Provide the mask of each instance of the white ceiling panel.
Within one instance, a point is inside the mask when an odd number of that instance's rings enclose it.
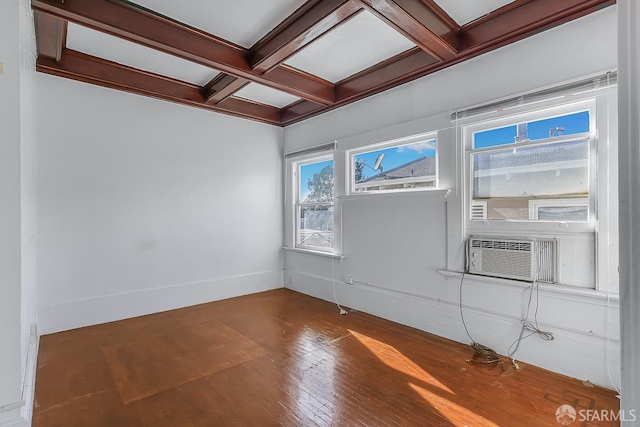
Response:
[[[356,16],[332,31],[326,34],[287,60],[286,64],[317,76],[334,83],[409,49],[416,45],[366,10]]]
[[[505,5],[513,2],[515,0],[475,0],[471,1],[467,0],[435,0],[438,5],[460,25],[464,25],[493,11]]]
[[[70,49],[143,70],[170,77],[183,81],[203,86],[220,72],[213,69],[149,48],[75,24],[69,22],[66,46]]]
[[[133,0],[137,4],[171,18],[247,48],[253,45],[292,13],[305,3],[306,0],[155,0]]]
[[[234,94],[234,96],[277,107],[282,108],[300,99],[299,98],[289,94],[269,87],[254,83],[251,83],[246,86]]]

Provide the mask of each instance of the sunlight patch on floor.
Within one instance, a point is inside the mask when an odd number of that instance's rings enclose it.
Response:
[[[431,392],[415,384],[409,382],[409,386],[453,424],[457,426],[471,426],[494,427],[499,427],[498,425],[477,414],[470,410],[451,401],[446,398]]]
[[[455,394],[452,390],[440,382],[422,368],[391,345],[382,342],[352,330],[348,331],[362,344],[366,347],[381,361],[388,366],[414,378],[425,382],[451,394]]]

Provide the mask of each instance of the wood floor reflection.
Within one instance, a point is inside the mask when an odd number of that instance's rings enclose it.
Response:
[[[473,351],[467,346],[358,312],[340,316],[335,305],[288,290],[283,289],[45,336],[41,338],[38,362],[33,427],[64,426],[316,426],[559,426],[554,412],[563,403],[578,409],[619,410],[615,393],[522,363],[517,373],[507,363],[487,368],[466,363]],[[601,422],[600,426],[619,425],[614,422]],[[577,421],[572,425],[593,425]]]

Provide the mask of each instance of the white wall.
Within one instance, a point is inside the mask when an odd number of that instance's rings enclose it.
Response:
[[[35,384],[35,369],[37,361],[37,307],[37,169],[36,161],[37,151],[35,132],[37,126],[35,108],[37,102],[35,90],[35,69],[36,45],[32,11],[29,0],[20,0],[20,88],[21,98],[20,109],[21,155],[20,163],[21,171],[21,330],[21,351],[23,387],[23,398],[26,404],[22,409],[22,417],[30,425]]]
[[[334,277],[339,303],[462,342],[469,342],[461,323],[458,306],[460,277],[444,276],[437,271],[447,269],[448,256],[461,259],[463,244],[461,236],[447,235],[447,209],[460,211],[462,197],[456,183],[456,139],[447,115],[451,110],[550,85],[616,67],[616,10],[610,8],[426,77],[398,88],[303,122],[285,129],[285,152],[338,139],[336,170],[345,167],[343,150],[413,134],[438,130],[442,187],[455,189],[446,199],[443,192],[341,198],[342,216],[338,227],[343,230],[342,243],[343,261],[288,251],[285,256],[285,283],[287,287],[329,300],[335,299],[331,283]],[[565,293],[560,290],[541,289],[539,317],[541,328],[553,331],[557,339],[547,343],[534,336],[524,341],[518,354],[519,359],[555,371],[610,387],[608,364],[615,380],[619,382],[618,298],[607,299],[605,294],[592,291]],[[466,278],[464,292],[465,318],[475,339],[503,354],[517,337],[528,294],[527,287],[499,281],[483,281]],[[339,194],[344,194],[344,180],[339,174],[335,179]],[[343,275],[353,276],[357,283],[349,286],[343,283]],[[285,229],[285,241],[291,241],[291,229]],[[293,223],[287,212],[287,223]]]
[[[35,146],[33,132],[35,124],[30,80],[35,72],[34,67],[35,42],[32,36],[32,25],[29,2],[25,0],[13,0],[0,3],[0,62],[4,71],[0,76],[0,128],[3,132],[0,138],[0,237],[0,330],[0,426],[28,425],[30,419],[33,385],[33,366],[27,366],[27,354],[35,354],[35,346],[30,346],[31,325],[36,322],[36,229]]]
[[[20,143],[20,109],[19,2],[15,0],[0,2],[0,59],[4,70],[0,77],[0,126],[2,133],[0,140],[0,237],[0,313],[0,406],[10,405],[21,400],[21,347],[20,342],[21,260]],[[0,426],[10,415],[0,412]]]
[[[40,324],[42,334],[241,295],[282,286],[282,129],[274,127],[46,75],[38,74],[38,218],[39,238],[38,245]]]
[[[629,0],[618,1],[619,40],[620,110],[619,122],[620,132],[619,168],[620,228],[626,232],[620,236],[620,273],[622,360],[621,410],[628,414],[637,409],[640,401],[640,309],[640,270],[638,266],[638,258],[640,254],[640,224],[638,216],[640,205],[640,115],[640,3]],[[640,420],[636,417],[634,421],[622,422],[625,427],[640,425]]]

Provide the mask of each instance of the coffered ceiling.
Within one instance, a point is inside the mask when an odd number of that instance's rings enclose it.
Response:
[[[614,4],[615,0],[271,0],[137,0],[133,2],[121,0],[32,0],[38,47],[37,71],[281,126],[288,125],[399,85]]]

